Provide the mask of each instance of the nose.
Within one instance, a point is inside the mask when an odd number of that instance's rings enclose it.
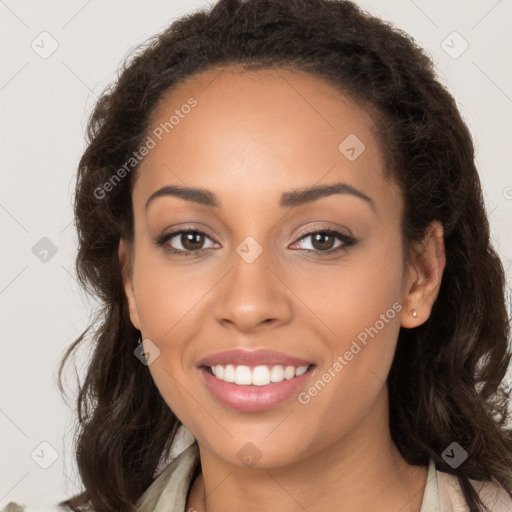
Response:
[[[275,262],[269,255],[269,251],[264,249],[262,253],[253,261],[247,260],[234,251],[231,269],[217,288],[214,312],[217,321],[225,326],[235,328],[244,333],[255,332],[272,326],[274,327],[289,322],[293,315],[292,299],[293,293],[276,267]]]

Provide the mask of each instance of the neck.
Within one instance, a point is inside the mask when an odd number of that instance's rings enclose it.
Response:
[[[270,468],[242,468],[229,465],[210,452],[200,449],[202,472],[196,479],[189,495],[186,510],[194,509],[199,512],[233,509],[247,512],[278,509],[282,512],[293,512],[306,510],[312,512],[331,510],[357,512],[376,510],[384,512],[420,512],[428,468],[408,465],[393,442],[389,431],[387,391],[385,386],[386,400],[377,400],[371,414],[340,440],[292,465]]]

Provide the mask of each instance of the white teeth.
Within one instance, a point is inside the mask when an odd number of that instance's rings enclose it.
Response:
[[[285,379],[284,378],[284,371],[283,366],[279,365],[278,366],[274,366],[270,372],[270,378],[271,382],[280,382]]]
[[[295,376],[300,376],[304,374],[307,370],[308,366],[301,366],[303,367],[298,367],[295,371]]]
[[[254,385],[262,386],[270,384],[270,372],[267,366],[258,366],[253,369],[251,381]]]
[[[219,365],[209,367],[215,377],[226,382],[234,383],[238,385],[250,385],[263,386],[291,379],[303,375],[309,367],[309,365],[298,367],[277,365],[270,368],[266,365],[262,365],[251,368],[245,365],[240,365],[236,366],[231,364],[225,366]]]
[[[239,385],[250,385],[251,383],[251,371],[249,367],[247,366],[241,365],[236,367],[235,374],[235,383]]]
[[[284,375],[285,379],[289,380],[293,378],[295,375],[295,368],[292,366],[287,366],[284,372]]]
[[[235,382],[235,368],[233,365],[229,364],[224,369],[224,373],[223,380],[227,382],[231,383]]]

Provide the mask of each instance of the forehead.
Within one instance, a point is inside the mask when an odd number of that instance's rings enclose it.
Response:
[[[375,121],[370,111],[361,107],[346,95],[321,80],[305,73],[282,69],[246,70],[230,67],[210,70],[190,77],[163,95],[153,113],[147,134],[154,140],[155,145],[139,166],[134,194],[141,201],[158,188],[170,184],[197,186],[215,191],[220,196],[243,198],[245,206],[260,199],[262,195],[277,202],[284,190],[342,181],[371,195],[389,195],[391,185],[384,177],[385,162],[374,132]]]

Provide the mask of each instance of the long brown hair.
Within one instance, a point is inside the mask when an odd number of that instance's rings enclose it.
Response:
[[[346,93],[362,106],[378,111],[377,130],[390,175],[400,187],[406,205],[401,227],[405,246],[422,238],[429,223],[438,219],[444,227],[447,262],[437,300],[428,321],[413,330],[401,328],[394,360],[388,377],[391,435],[406,462],[425,466],[432,457],[438,470],[457,475],[471,512],[485,510],[469,479],[485,480],[494,478],[512,494],[512,432],[507,430],[509,390],[503,384],[510,360],[509,329],[503,265],[490,243],[488,222],[475,163],[471,136],[456,107],[454,99],[436,79],[431,60],[410,37],[362,11],[348,0],[221,0],[210,9],[198,11],[180,19],[138,49],[124,64],[116,83],[102,94],[88,122],[88,145],[79,163],[74,207],[78,237],[77,273],[81,283],[103,303],[95,322],[68,349],[59,368],[59,383],[62,391],[62,371],[70,355],[83,343],[92,344],[93,352],[77,400],[79,426],[76,445],[77,463],[85,491],[59,505],[100,512],[129,512],[151,482],[160,457],[180,423],[158,391],[147,368],[133,355],[141,333],[130,324],[117,251],[120,238],[133,239],[131,190],[136,167],[107,192],[101,187],[129,160],[145,138],[149,118],[163,93],[194,73],[231,64],[253,69],[284,67],[305,71]],[[440,455],[455,440],[470,454],[467,460],[455,470]]]

